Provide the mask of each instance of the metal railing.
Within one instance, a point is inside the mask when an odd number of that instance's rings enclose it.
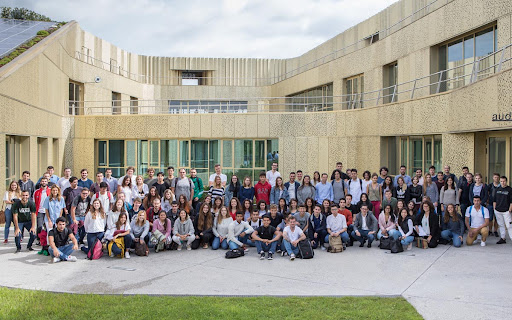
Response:
[[[197,77],[197,79],[222,81],[219,85],[238,85],[261,86],[268,86],[287,79],[327,63],[365,47],[371,44],[371,40],[373,36],[378,35],[379,41],[423,17],[435,10],[454,0],[433,0],[424,6],[390,26],[381,30],[377,30],[372,34],[355,42],[333,51],[332,52],[284,73],[266,77],[222,77],[218,76],[206,77]],[[156,76],[133,73],[114,63],[108,62],[98,59],[91,55],[79,51],[75,51],[75,59],[79,60],[111,72],[136,81],[144,83],[165,84],[172,84],[173,80],[178,84],[182,77],[164,76]],[[297,59],[305,59],[306,54],[290,59],[274,59],[277,61],[283,61],[285,69],[286,67],[286,61]]]
[[[356,109],[419,98],[463,87],[501,71],[512,67],[512,43],[488,55],[467,63],[460,62],[457,66],[408,81],[376,90],[343,95],[308,97],[245,97],[216,98],[205,100],[180,100],[175,98],[160,100],[136,100],[136,107],[133,100],[83,101],[66,101],[66,105],[72,115],[152,114],[195,114],[218,113],[245,113],[268,112],[311,112]]]

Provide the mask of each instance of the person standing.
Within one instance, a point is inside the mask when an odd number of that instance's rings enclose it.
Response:
[[[71,216],[70,217],[72,205],[75,198],[79,197],[83,188],[78,186],[78,178],[76,177],[71,177],[69,180],[69,187],[63,190],[62,195],[63,196],[65,201],[66,207],[65,211],[68,222],[70,224],[72,223]]]
[[[47,185],[49,180],[45,177],[41,179],[40,184],[41,187],[34,192],[34,202],[36,207],[37,219],[37,231],[38,235],[41,232],[45,217],[46,211],[44,207],[44,203],[46,199],[50,194],[50,189]],[[41,255],[44,250],[41,251]]]
[[[99,192],[100,188],[100,184],[104,181],[104,176],[102,172],[97,172],[96,175],[96,182],[92,184],[89,190],[90,190],[90,192],[91,196],[96,193]],[[107,190],[110,191],[110,188],[108,187],[107,186]]]
[[[412,184],[412,180],[410,176],[406,174],[406,166],[404,165],[403,164],[400,168],[400,173],[394,177],[394,185],[396,186],[398,182],[398,178],[401,177],[403,178],[405,184],[408,186]]]
[[[18,183],[21,191],[25,191],[25,190],[29,191],[30,195],[31,199],[32,198],[36,189],[35,186],[34,182],[31,180],[30,179],[30,172],[28,171],[23,171],[22,175],[22,179],[19,180]]]
[[[312,200],[315,196],[316,190],[314,186],[312,185],[310,176],[306,174],[303,178],[302,185],[298,188],[297,192],[297,196],[298,204],[300,205],[305,204],[306,200],[307,199],[311,198]]]
[[[78,186],[84,188],[84,187],[89,188],[92,186],[93,182],[92,180],[88,179],[88,170],[86,169],[82,169],[81,172],[81,178],[78,182]]]
[[[323,173],[321,176],[321,181],[315,186],[316,190],[315,197],[315,201],[319,204],[320,204],[326,199],[327,199],[332,202],[334,198],[333,193],[333,188],[332,184],[326,182],[328,177],[327,173]]]
[[[506,229],[508,232],[509,236],[512,240],[512,220],[511,216],[512,208],[512,189],[507,183],[508,180],[506,176],[500,176],[500,187],[498,187],[495,193],[495,197],[493,203],[494,213],[499,226],[500,235],[500,239],[496,244],[502,244],[506,243]]]
[[[212,186],[214,183],[216,175],[217,177],[218,175],[221,179],[222,187],[226,187],[225,186],[227,182],[227,177],[224,173],[223,175],[220,164],[216,164],[214,167],[215,173],[211,174],[209,178],[209,186]]]
[[[192,202],[192,206],[196,212],[199,212],[200,200],[202,198],[204,191],[204,187],[203,182],[201,178],[197,176],[197,171],[195,168],[191,168],[190,171],[190,178],[194,186]]]
[[[270,184],[273,188],[275,185],[275,184],[277,177],[281,177],[281,174],[277,171],[278,167],[278,163],[277,162],[273,162],[271,166],[271,170],[267,171],[266,175],[266,179]]]
[[[118,181],[116,178],[112,177],[112,170],[109,168],[108,167],[105,171],[105,176],[104,180],[109,186],[110,190],[112,190],[113,194],[116,195],[118,187]]]
[[[21,236],[23,235],[25,228],[29,233],[30,237],[27,246],[27,250],[33,251],[32,245],[36,237],[36,210],[35,205],[33,201],[29,200],[30,194],[31,193],[27,190],[21,192],[21,200],[16,202],[12,206],[12,211],[14,223],[15,231],[15,235],[16,253],[21,252]]]
[[[363,192],[363,184],[362,180],[358,178],[357,173],[357,168],[356,170],[355,168],[351,170],[351,179],[348,181],[347,186],[347,191],[346,193],[350,194],[352,197],[352,202],[350,202],[354,205],[357,205],[360,200],[361,195]]]
[[[267,182],[266,178],[266,174],[262,171],[259,176],[259,181],[254,187],[255,191],[256,203],[257,203],[261,200],[265,201],[265,202],[268,206],[270,203],[270,194],[272,187],[269,182]]]
[[[5,205],[5,209],[4,213],[5,215],[4,238],[4,243],[8,243],[9,232],[13,217],[12,210],[12,206],[15,202],[17,200],[21,198],[20,188],[16,181],[12,181],[9,185],[8,189],[5,193],[3,200]]]
[[[155,176],[155,169],[153,168],[148,168],[147,171],[147,178],[144,179],[144,184],[148,185],[148,187],[152,186],[157,180]]]
[[[194,197],[194,185],[191,179],[186,176],[186,170],[183,168],[179,168],[179,175],[172,184],[171,190],[177,200],[182,195],[184,195],[186,199],[190,206],[192,206],[192,200]]]
[[[330,180],[335,180],[335,174],[337,169],[339,171],[341,175],[340,178],[345,181],[349,179],[349,176],[345,173],[343,171],[343,166],[342,162],[338,162],[336,163],[336,167],[332,172]]]
[[[285,188],[287,189],[290,200],[293,199],[297,199],[297,191],[300,186],[299,182],[295,181],[296,175],[296,173],[295,172],[291,172],[289,175],[289,181],[284,184]]]
[[[64,190],[70,186],[69,180],[71,176],[71,169],[69,168],[65,168],[63,172],[64,174],[64,176],[59,179],[57,183],[57,184],[61,190]]]

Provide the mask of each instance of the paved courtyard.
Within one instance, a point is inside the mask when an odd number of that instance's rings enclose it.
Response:
[[[78,293],[188,295],[262,295],[403,296],[427,319],[510,319],[512,315],[510,300],[512,256],[512,244],[496,245],[497,238],[491,236],[486,247],[477,246],[457,248],[441,245],[437,248],[422,250],[417,248],[398,254],[391,254],[386,250],[380,250],[375,244],[371,249],[352,247],[343,253],[332,254],[316,249],[314,259],[289,261],[286,257],[277,256],[273,261],[259,260],[254,247],[245,257],[230,260],[224,258],[225,250],[167,251],[157,253],[151,252],[149,257],[139,257],[132,254],[132,259],[114,259],[107,257],[89,262],[82,252],[76,252],[79,262],[50,263],[50,258],[25,251],[16,255],[13,241],[6,245],[0,245],[0,286]]]

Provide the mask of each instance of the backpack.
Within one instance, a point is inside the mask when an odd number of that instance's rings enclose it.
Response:
[[[115,256],[118,256],[123,259],[125,250],[124,239],[123,237],[117,237],[116,239],[109,242],[107,248],[110,256],[113,252]]]
[[[343,245],[342,241],[341,236],[335,237],[331,237],[333,236],[329,235],[329,248],[331,253],[343,252]]]
[[[404,252],[403,247],[400,240],[396,239],[391,239],[391,243],[390,247],[391,253],[395,253]]]
[[[245,255],[244,250],[239,248],[238,248],[226,252],[225,258],[228,259],[237,258]]]
[[[471,215],[473,207],[473,205],[469,207],[469,224],[471,227]],[[481,205],[482,215],[484,219],[485,222],[485,214],[484,209]]]
[[[87,258],[90,260],[94,260],[99,259],[102,257],[103,253],[103,246],[100,240],[98,239],[96,239],[92,246],[89,247],[89,250],[87,254]]]
[[[112,201],[112,196],[111,192],[107,191],[107,194],[109,201]],[[100,199],[99,198],[100,195],[98,191],[95,195],[96,195],[96,199]]]
[[[392,240],[392,238],[390,237],[381,237],[380,241],[379,246],[380,249],[391,250]]]
[[[300,258],[303,259],[310,259],[314,257],[314,252],[312,248],[310,240],[306,238],[298,243],[299,253]]]
[[[362,179],[358,179],[360,184],[360,188],[362,192],[363,190],[362,183]],[[350,191],[350,185],[353,180],[351,178],[348,183],[349,189],[348,191]]]

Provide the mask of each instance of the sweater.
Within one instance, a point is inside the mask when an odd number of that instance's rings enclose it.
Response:
[[[249,224],[249,223],[245,221],[241,221],[239,224],[236,220],[230,223],[228,227],[228,238],[227,236],[228,241],[232,241],[242,247],[243,243],[239,241],[237,237],[243,232],[247,234],[251,234],[254,230]]]
[[[464,233],[464,223],[462,219],[463,218],[460,218],[456,221],[454,221],[450,218],[448,222],[449,223],[445,223],[443,218],[442,226],[442,230],[449,230],[455,234],[462,236]]]
[[[176,234],[183,235],[194,235],[194,229],[192,220],[189,218],[183,222],[181,219],[177,219],[174,224],[173,233],[173,235],[178,235]]]
[[[268,206],[270,203],[270,194],[272,187],[270,183],[266,182],[263,184],[259,181],[254,187],[255,191],[256,203],[260,201],[260,200],[264,200]]]
[[[233,220],[230,216],[222,220],[220,224],[218,224],[217,219],[218,218],[214,218],[214,223],[213,228],[212,230],[215,236],[221,238],[219,237],[227,238],[229,225]]]
[[[146,220],[144,225],[143,226],[139,226],[136,222],[136,220],[133,220],[130,225],[131,229],[130,235],[132,239],[139,238],[139,239],[143,239],[148,235],[150,226],[149,221]]]
[[[239,199],[241,203],[247,199],[251,201],[251,203],[254,199],[255,191],[254,187],[246,188],[245,189],[242,185],[239,190],[238,194],[240,198]]]
[[[311,186],[301,186],[297,191],[297,197],[298,203],[299,205],[304,204],[306,199],[309,198],[310,198],[314,199],[315,195],[315,191],[316,191],[315,187]]]
[[[439,190],[436,184],[434,183],[429,184],[431,185],[425,187],[425,196],[428,196],[430,199],[432,203],[439,203]]]
[[[161,223],[159,219],[158,219],[153,222],[153,232],[155,232],[157,230],[164,234],[167,239],[170,236],[172,228],[172,222],[169,220],[171,219],[166,219],[167,221],[167,227],[168,228],[164,229],[164,225]]]
[[[92,214],[89,210],[86,215],[84,223],[85,232],[88,233],[94,233],[103,232],[105,231],[106,221],[106,217],[105,219],[101,217],[101,214],[97,214],[95,219],[92,218]]]
[[[441,189],[440,196],[440,203],[444,205],[452,204],[457,205],[459,204],[458,191],[457,189],[451,189],[445,190],[445,189],[444,185]]]
[[[392,230],[396,228],[395,223],[395,221],[392,221],[391,217],[394,215],[392,213],[389,218],[387,224],[386,222],[384,213],[383,213],[379,215],[378,222],[379,227],[381,231],[385,231],[384,230],[388,231]]]

